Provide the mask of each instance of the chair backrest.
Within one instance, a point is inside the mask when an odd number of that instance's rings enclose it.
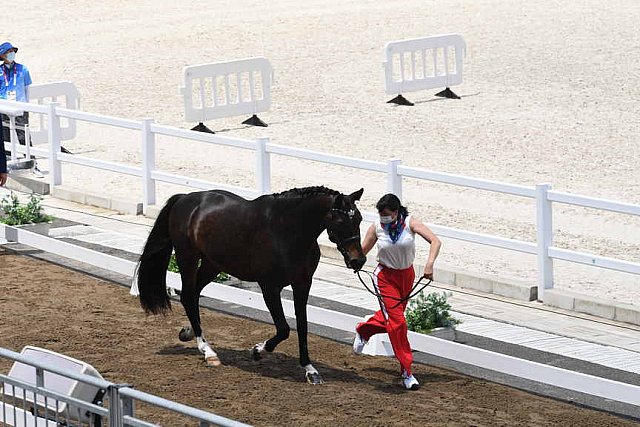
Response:
[[[48,102],[60,102],[63,107],[69,109],[80,109],[79,93],[76,87],[72,82],[66,81],[50,82],[52,83],[34,84],[29,87],[29,98],[31,103],[44,104]],[[34,117],[30,117],[30,136],[32,144],[48,143],[48,129],[45,115],[38,114]],[[76,121],[73,119],[62,119],[60,125],[60,134],[61,140],[70,140],[75,138],[76,134]]]
[[[70,372],[89,375],[100,379],[104,379],[97,370],[90,365],[74,358],[45,349],[32,346],[27,346],[22,349],[21,354],[41,362],[48,363]],[[68,396],[92,403],[101,392],[99,388],[53,373],[44,371],[44,388]],[[15,362],[10,369],[8,376],[35,385],[36,381],[36,368],[20,362]],[[65,412],[68,403],[61,401],[53,401],[49,398],[46,404],[47,410],[56,412],[62,416]],[[43,396],[38,395],[34,403],[34,393],[24,390],[24,401],[45,408],[45,400]],[[23,392],[21,388],[12,386],[7,384],[4,388],[4,394],[16,399],[22,400]],[[89,417],[85,414],[81,414],[81,420],[88,421]],[[72,414],[76,413],[74,407],[68,408]]]

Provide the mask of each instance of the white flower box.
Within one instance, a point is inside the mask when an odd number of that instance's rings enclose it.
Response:
[[[383,333],[381,334],[377,334],[371,337],[363,349],[363,354],[374,356],[395,356],[387,333]],[[455,327],[439,327],[441,328],[436,328],[430,331],[427,335],[450,341],[455,341],[457,338],[457,332]]]

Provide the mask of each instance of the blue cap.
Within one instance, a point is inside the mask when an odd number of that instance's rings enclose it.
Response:
[[[3,55],[10,50],[15,49],[16,53],[18,50],[18,48],[14,46],[9,42],[5,42],[0,45],[0,55]]]

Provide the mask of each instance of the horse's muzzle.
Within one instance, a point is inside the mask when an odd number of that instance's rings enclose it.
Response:
[[[355,271],[357,271],[361,269],[364,265],[366,261],[366,257],[357,257],[359,258],[354,258],[348,261],[347,266]]]

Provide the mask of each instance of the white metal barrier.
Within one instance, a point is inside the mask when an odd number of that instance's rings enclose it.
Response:
[[[640,387],[522,359],[409,331],[411,346],[414,350],[462,363],[540,383],[637,406],[640,411]],[[112,257],[89,249],[74,246],[64,242],[21,229],[0,224],[0,237],[45,251],[78,260],[110,270]],[[215,283],[205,287],[202,292],[204,296],[264,311],[268,311],[261,295],[255,292]],[[353,332],[356,324],[362,320],[360,317],[309,305],[307,311],[309,322],[343,331]],[[167,272],[167,286],[176,290],[181,290],[180,274]],[[114,271],[134,271],[136,263],[122,259]],[[283,300],[283,308],[286,316],[295,317],[295,308],[292,300]],[[119,393],[131,397],[133,390],[121,389]],[[105,256],[105,261],[100,260]]]
[[[72,82],[65,81],[40,84],[34,84],[29,87],[29,94],[30,102],[42,105],[52,102],[59,102],[69,109],[80,109],[80,98],[79,93],[76,87]],[[48,143],[48,129],[46,120],[46,116],[39,115],[30,119],[30,130],[31,140],[33,144]],[[60,124],[60,140],[70,140],[75,138],[76,134],[76,122],[73,120],[68,120]]]
[[[402,96],[403,93],[441,87],[447,88],[435,95],[451,98],[460,98],[450,90],[451,86],[462,84],[463,79],[463,60],[466,50],[466,44],[460,35],[454,34],[447,34],[428,37],[389,42],[384,46],[385,59],[383,63],[385,75],[385,88],[387,94],[398,94],[398,96],[388,102],[403,105],[414,105]]]
[[[22,108],[26,111],[36,111],[47,115],[50,145],[48,151],[32,148],[34,154],[49,158],[49,178],[51,187],[62,184],[61,167],[64,162],[140,177],[145,213],[148,206],[156,204],[156,182],[165,182],[200,189],[224,189],[249,198],[254,198],[271,192],[271,155],[280,155],[386,174],[388,191],[402,197],[403,177],[461,186],[534,199],[537,205],[536,216],[537,242],[529,242],[430,224],[434,231],[443,237],[535,255],[538,260],[538,299],[544,302],[544,291],[553,287],[553,259],[560,260],[640,275],[640,263],[559,248],[553,246],[552,203],[561,203],[626,214],[640,216],[640,205],[553,191],[550,184],[539,184],[534,187],[481,179],[411,167],[403,166],[400,159],[391,159],[385,162],[373,161],[274,144],[267,138],[250,140],[190,131],[173,127],[155,124],[151,118],[137,121],[93,114],[64,108],[53,103],[45,106],[9,101],[0,101],[0,108],[6,105]],[[217,183],[169,173],[157,169],[155,162],[155,135],[164,135],[249,150],[255,154],[256,187],[252,189]],[[140,166],[134,166],[90,158],[85,156],[60,153],[59,123],[62,118],[73,119],[141,131],[142,162]],[[374,213],[364,211],[363,216],[370,221],[377,217]]]
[[[224,62],[219,62],[188,66],[184,68],[184,85],[180,89],[184,98],[185,120],[189,122],[198,122],[201,127],[206,120],[249,114],[253,115],[243,123],[260,126],[268,126],[257,117],[257,113],[267,111],[271,104],[271,83],[273,71],[269,61],[262,57],[255,57]]]
[[[0,347],[0,358],[15,361],[8,375],[0,374],[0,424],[19,427],[92,426],[108,425],[112,427],[152,427],[157,425],[135,417],[135,402],[144,402],[182,415],[190,418],[201,427],[213,426],[248,427],[246,424],[133,389],[130,384],[117,384],[104,380],[94,368],[81,361],[48,350],[35,347],[26,347],[19,353]],[[103,398],[109,402],[108,408],[101,404]]]

